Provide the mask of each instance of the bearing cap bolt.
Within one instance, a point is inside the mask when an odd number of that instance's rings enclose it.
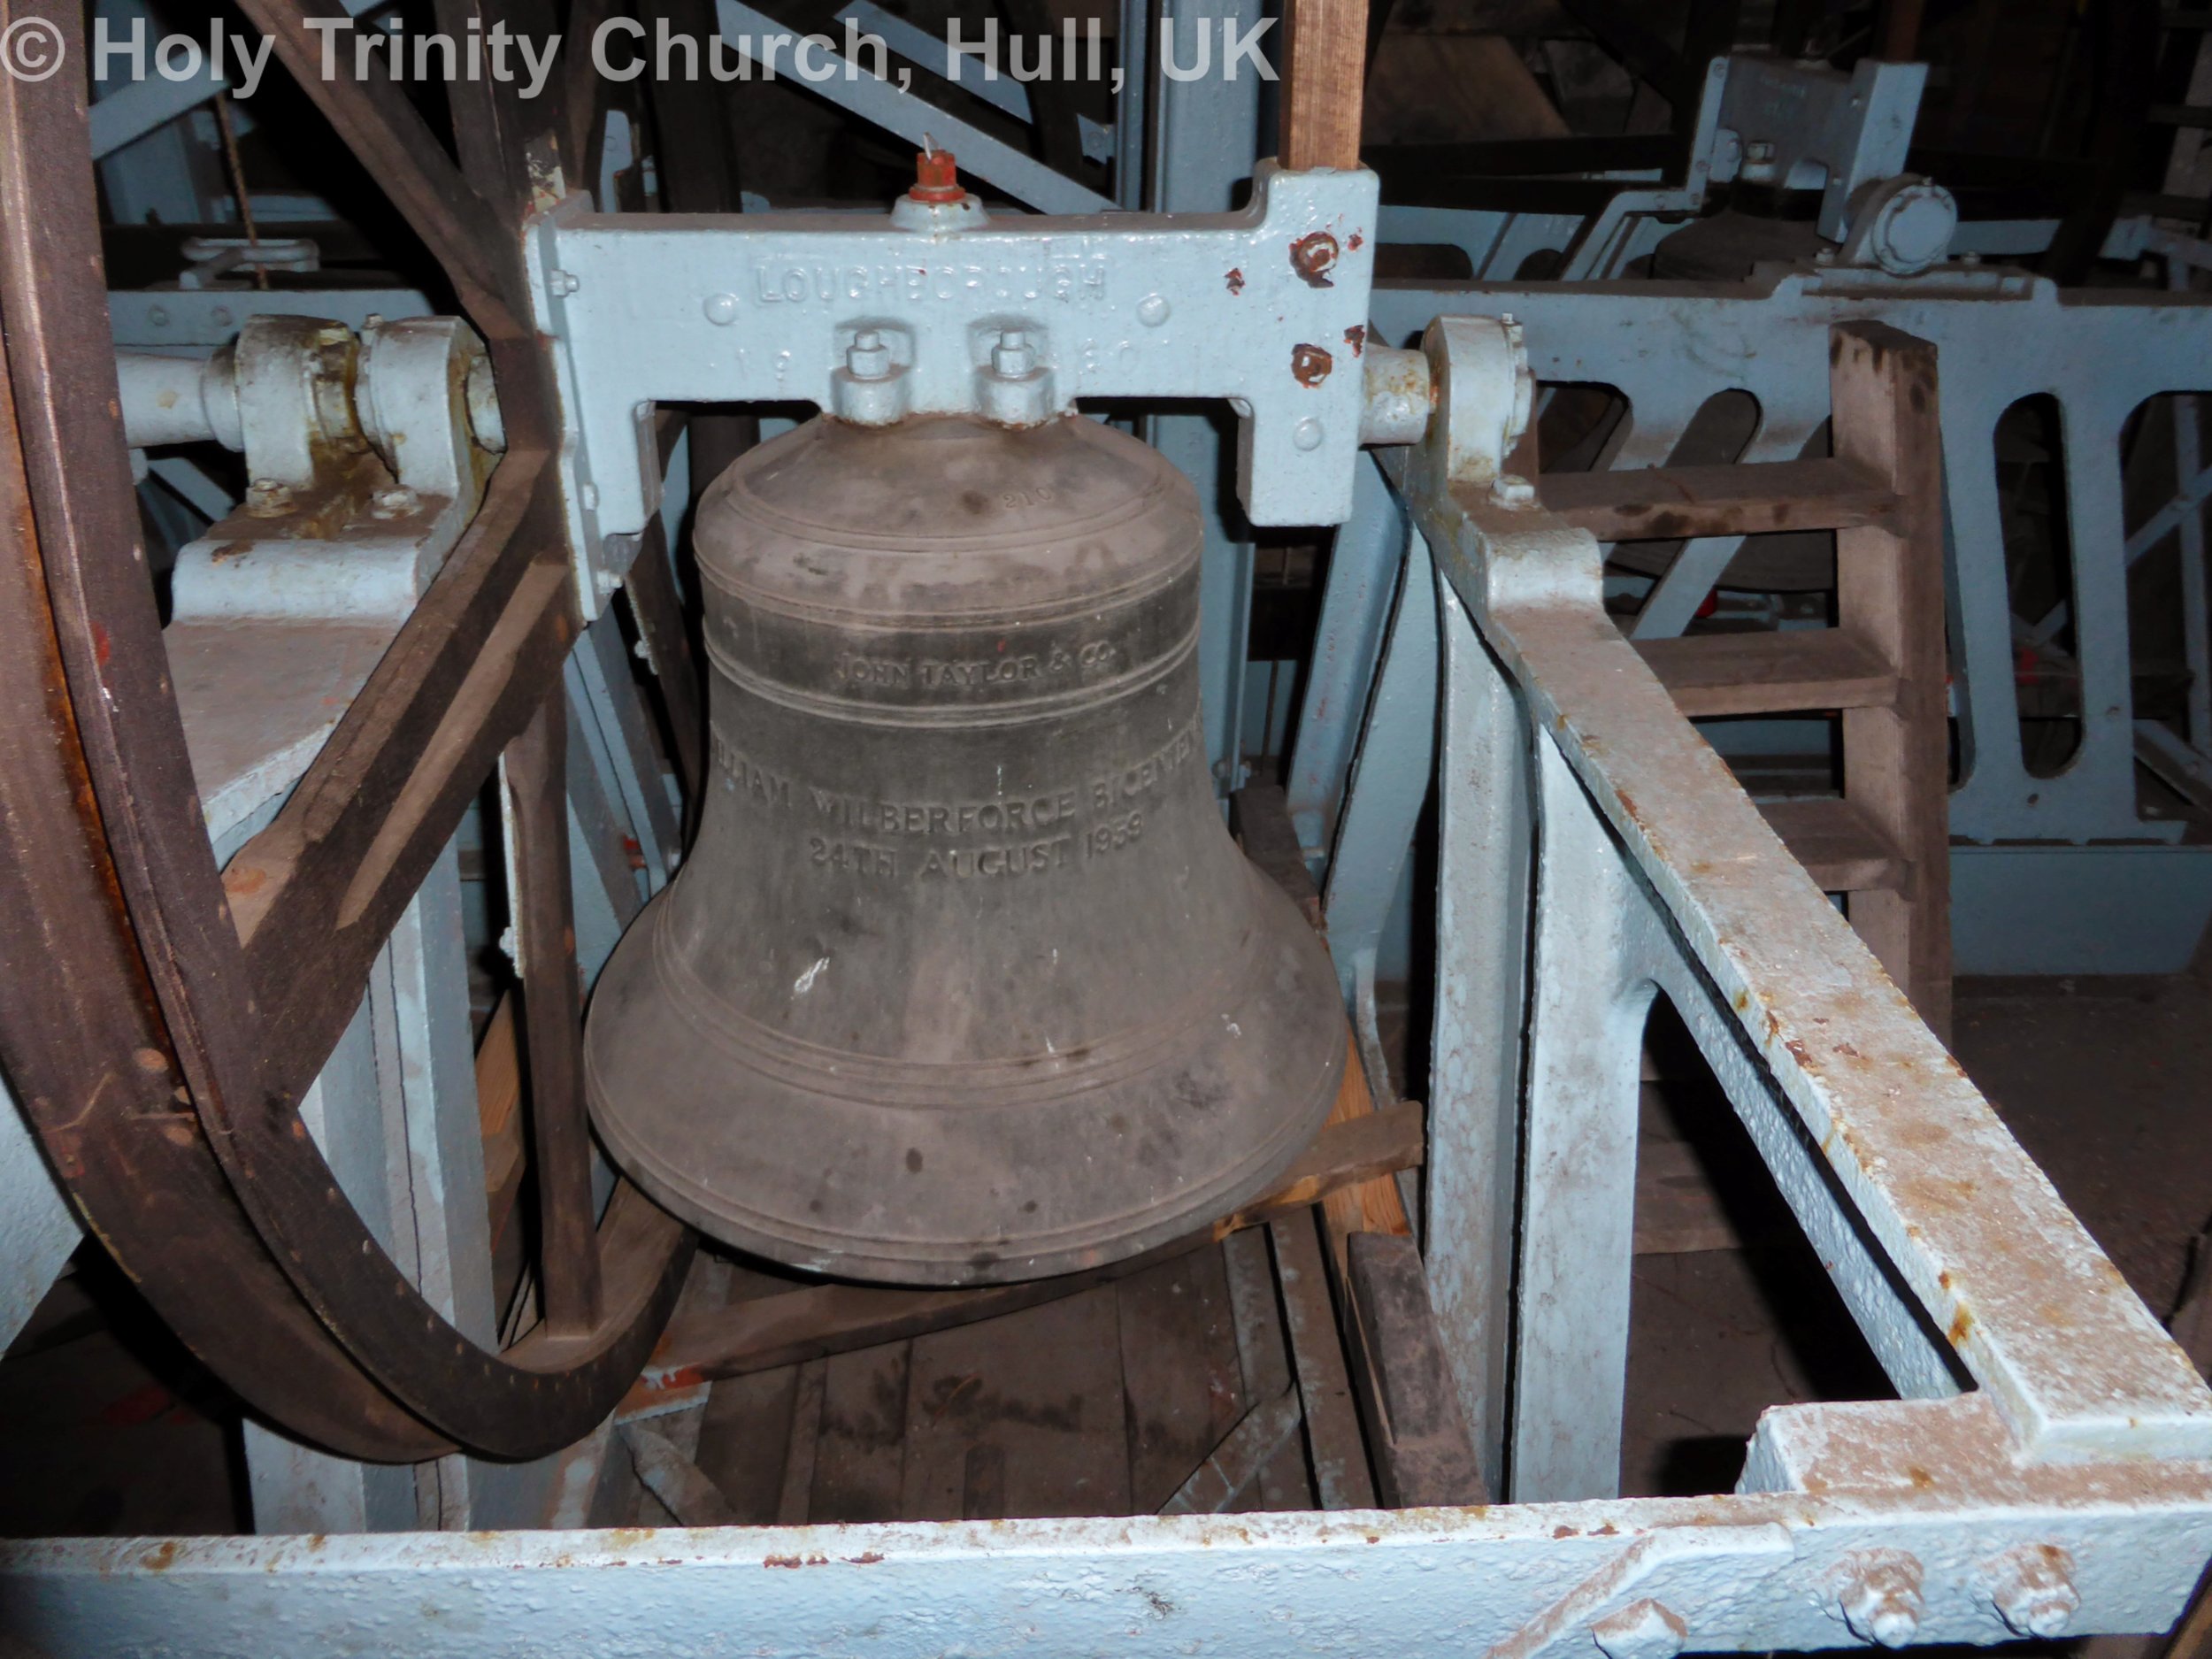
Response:
[[[2047,1545],[2024,1547],[2007,1553],[1993,1567],[1993,1605],[2006,1625],[2020,1637],[2049,1640],[2062,1635],[2070,1626],[2082,1601],[2071,1578],[2072,1560],[2063,1549]]]
[[[1838,1582],[1836,1607],[1845,1624],[1860,1640],[1894,1648],[1909,1645],[1917,1632],[1925,1607],[1921,1592],[1922,1570],[1917,1559],[1903,1551],[1869,1551],[1850,1560]]]
[[[246,510],[251,517],[275,517],[289,511],[294,503],[294,491],[289,486],[273,479],[259,478],[250,482],[246,498]]]
[[[879,331],[872,329],[863,329],[856,333],[847,354],[847,371],[854,379],[870,380],[885,379],[892,371],[892,357]]]
[[[992,368],[995,373],[1005,378],[1019,378],[1031,373],[1035,366],[1035,354],[1022,330],[1008,328],[1002,331],[998,342],[992,350]]]
[[[946,150],[929,149],[916,155],[917,180],[907,193],[911,200],[931,204],[957,204],[966,193],[959,183],[954,154]]]

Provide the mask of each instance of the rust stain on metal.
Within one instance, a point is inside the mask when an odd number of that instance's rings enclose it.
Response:
[[[1233,267],[1226,274],[1226,282],[1227,291],[1233,296],[1240,295],[1245,286],[1245,279],[1240,268]]]
[[[1292,374],[1301,386],[1310,388],[1317,387],[1333,371],[1333,358],[1325,349],[1309,343],[1301,343],[1294,347],[1292,355]]]
[[[1302,281],[1317,288],[1333,287],[1333,282],[1327,274],[1339,258],[1340,245],[1333,235],[1325,231],[1316,231],[1300,238],[1291,245],[1290,255],[1292,265]]]
[[[1356,358],[1363,354],[1367,332],[1364,326],[1356,324],[1344,330],[1344,338]]]

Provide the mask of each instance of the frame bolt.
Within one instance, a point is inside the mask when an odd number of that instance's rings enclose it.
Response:
[[[1836,1608],[1847,1626],[1862,1640],[1899,1648],[1910,1642],[1917,1632],[1924,1607],[1921,1592],[1922,1571],[1919,1562],[1909,1553],[1874,1549],[1850,1556],[1837,1581]]]
[[[1527,479],[1517,474],[1507,472],[1499,474],[1493,483],[1490,493],[1492,500],[1497,504],[1509,509],[1525,510],[1536,506],[1536,493],[1532,483]]]
[[[855,380],[879,380],[887,377],[892,370],[891,354],[878,330],[864,329],[856,333],[847,354],[846,369]]]
[[[580,279],[572,273],[557,269],[548,273],[547,284],[549,290],[557,296],[565,296],[576,293],[580,286]]]
[[[1137,305],[1137,314],[1141,322],[1148,326],[1156,327],[1164,324],[1171,314],[1171,304],[1164,296],[1156,293],[1146,296]]]
[[[2065,1633],[2080,1608],[2081,1598],[2072,1581],[2073,1561],[2064,1549],[2047,1545],[2023,1547],[2008,1552],[1993,1563],[1991,1600],[1996,1612],[2008,1628],[2021,1637],[2050,1640]]]
[[[991,361],[993,372],[1003,377],[1018,378],[1032,372],[1035,365],[1035,354],[1021,329],[1007,328],[1001,331],[998,342],[993,349]]]
[[[728,292],[719,292],[710,296],[703,302],[703,312],[708,321],[718,326],[727,326],[733,322],[738,313],[739,304],[736,296]]]
[[[291,487],[274,479],[258,478],[250,483],[245,503],[248,515],[258,517],[275,517],[289,511],[294,504],[294,492]]]
[[[1687,1624],[1675,1613],[1656,1600],[1642,1599],[1593,1624],[1591,1633],[1595,1644],[1609,1659],[1672,1659],[1682,1651],[1687,1640]]]
[[[1292,442],[1298,450],[1309,452],[1319,447],[1325,439],[1325,434],[1322,423],[1311,417],[1300,420],[1292,430]]]

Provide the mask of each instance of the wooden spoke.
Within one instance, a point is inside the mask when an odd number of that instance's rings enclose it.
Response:
[[[5,345],[0,342],[0,518],[9,542],[0,565],[0,969],[12,990],[0,1002],[0,1059],[61,1180],[106,1247],[188,1345],[258,1409],[342,1453],[360,1458],[419,1460],[449,1451],[453,1443],[413,1417],[362,1372],[298,1297],[237,1204],[194,1114],[105,842],[64,680],[20,449]]]
[[[565,696],[557,686],[505,751],[504,764],[518,891],[511,897],[523,985],[523,1009],[541,1237],[540,1294],[548,1329],[563,1337],[588,1333],[601,1320],[602,1285],[593,1214],[590,1133],[586,1111],[580,1039],[580,1000],[571,897],[565,760],[567,729]]]
[[[556,683],[577,626],[545,457],[526,452],[509,455],[495,473],[478,516],[276,819],[237,853],[224,874],[260,1002],[270,1013],[271,1040],[261,1062],[262,1086],[275,1099],[296,1102],[350,1018],[367,967],[499,753]]]
[[[288,1426],[350,1455],[415,1460],[457,1445],[497,1456],[534,1456],[567,1444],[598,1422],[636,1375],[672,1303],[689,1251],[689,1233],[624,1185],[593,1233],[588,1185],[574,1202],[585,1128],[573,1075],[542,1118],[560,1130],[540,1151],[561,1198],[560,1262],[547,1280],[559,1315],[503,1355],[464,1339],[398,1271],[345,1198],[296,1107],[360,999],[370,961],[496,757],[542,710],[559,727],[561,665],[579,623],[543,434],[549,408],[535,344],[512,326],[518,260],[490,255],[496,221],[391,88],[302,77],[419,224],[502,354],[502,396],[512,445],[479,517],[278,819],[226,885],[218,878],[173,696],[123,446],[81,93],[73,78],[0,81],[0,292],[24,461],[16,578],[35,598],[0,618],[7,641],[45,634],[11,661],[17,723],[34,751],[20,771],[77,823],[77,841],[45,837],[0,882],[14,941],[78,937],[107,914],[114,936],[82,948],[88,980],[50,974],[75,1001],[0,1018],[9,1068],[38,1094],[32,1114],[73,1194],[165,1313],[239,1391]],[[549,1077],[579,1042],[573,964],[533,1002],[533,1056]],[[310,14],[284,0],[255,4],[297,69]],[[0,0],[0,16],[40,15],[81,51],[77,13],[41,0]],[[564,813],[557,749],[535,754],[539,817]],[[567,928],[565,850],[540,938],[560,945]],[[148,1217],[159,1217],[183,1276],[147,1261]],[[542,823],[531,856],[555,879]]]
[[[503,219],[458,170],[396,84],[388,80],[355,78],[352,52],[335,50],[333,75],[323,74],[325,40],[345,43],[352,32],[349,16],[341,6],[320,0],[242,0],[242,10],[271,40],[286,67],[414,229],[450,280],[464,308],[488,341],[502,342],[527,336],[526,311],[517,303],[515,256],[502,250],[495,235]],[[347,27],[317,29],[311,20],[324,19]]]

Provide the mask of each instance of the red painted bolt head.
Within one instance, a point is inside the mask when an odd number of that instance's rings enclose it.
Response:
[[[908,193],[910,199],[929,204],[948,204],[959,202],[965,193],[958,181],[955,157],[950,151],[933,150],[917,153],[917,180]]]

